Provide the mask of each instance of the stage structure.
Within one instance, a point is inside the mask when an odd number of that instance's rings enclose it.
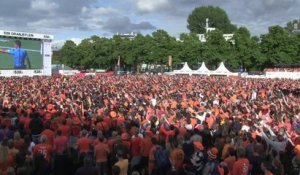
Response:
[[[8,31],[0,30],[0,49],[5,52],[0,54],[0,77],[27,76],[51,76],[52,74],[51,60],[52,54],[51,44],[54,37],[51,35],[32,33],[22,32]],[[15,48],[16,43],[17,39],[21,44],[20,48],[28,55],[25,60],[23,57],[24,54],[20,54],[19,50]],[[23,65],[20,69],[15,67],[21,64]],[[26,62],[27,63],[21,63],[19,62]]]

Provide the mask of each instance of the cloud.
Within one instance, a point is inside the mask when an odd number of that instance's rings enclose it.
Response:
[[[252,1],[244,0],[173,0],[151,0],[126,0],[131,3],[132,3],[135,8],[136,13],[145,16],[145,18],[149,18],[149,16],[159,16],[160,21],[164,21],[173,22],[168,26],[187,26],[187,18],[194,8],[209,5],[218,6],[224,9],[227,13],[233,24],[237,24],[239,26],[245,26],[249,28],[252,34],[257,35],[267,32],[269,26],[274,25],[280,25],[284,26],[288,22],[294,19],[299,19],[300,13],[299,7],[300,5],[300,0],[250,0]],[[161,22],[161,26],[156,26],[159,28],[164,28],[165,22]],[[168,28],[174,32],[176,30]],[[186,28],[185,31],[180,32],[187,32]]]
[[[150,23],[145,21],[144,21],[137,23],[133,23],[128,17],[124,16],[122,17],[118,17],[110,18],[104,23],[102,28],[111,32],[112,33],[123,33],[134,32],[138,32],[142,30],[153,30],[157,28]]]
[[[183,32],[188,32],[186,28],[187,24],[187,18],[194,8],[209,5],[218,6],[226,10],[233,24],[240,26],[246,26],[250,30],[252,34],[257,35],[267,32],[269,26],[278,24],[283,26],[288,22],[294,19],[299,19],[300,13],[299,7],[300,5],[300,0],[199,0],[25,0],[1,0],[0,11],[0,24],[1,28],[9,30],[17,30],[33,32],[42,32],[55,33],[62,30],[67,31],[91,31],[105,33],[109,33],[138,31],[147,32],[156,28],[160,28],[166,30],[172,35],[177,35]]]
[[[136,0],[136,4],[137,8],[139,11],[144,13],[148,12],[152,12],[163,9],[167,6],[169,5],[169,0]]]
[[[32,10],[45,11],[51,12],[52,11],[59,7],[60,6],[56,3],[51,1],[45,0],[35,0],[31,1],[31,8]]]

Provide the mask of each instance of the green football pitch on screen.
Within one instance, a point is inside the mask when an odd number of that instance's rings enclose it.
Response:
[[[31,69],[41,69],[43,66],[43,61],[41,49],[42,49],[41,42],[42,41],[37,40],[21,39],[17,39],[20,40],[22,45],[21,48],[25,49],[27,52],[31,66]],[[1,53],[0,54],[0,69],[14,69],[14,63],[13,56],[9,54]],[[6,49],[4,50],[10,49],[15,47],[15,40],[18,40],[13,38],[0,37],[0,49]]]

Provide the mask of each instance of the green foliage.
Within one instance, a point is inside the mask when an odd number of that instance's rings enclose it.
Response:
[[[189,34],[183,33],[180,36],[180,40],[182,41],[177,43],[179,43],[179,48],[180,48],[178,56],[179,56],[179,60],[180,60],[183,62],[188,62],[191,67],[195,69],[197,69],[200,62],[204,61],[203,58],[204,57],[201,57],[203,50],[203,46],[199,40],[199,37],[195,34],[193,33]]]
[[[187,19],[188,25],[187,27],[191,32],[201,34],[207,33],[206,32],[205,28],[206,24],[206,18],[209,18],[209,25],[210,27],[214,27],[220,30],[224,33],[232,33],[236,30],[236,26],[232,25],[230,21],[226,12],[222,9],[218,7],[210,6],[204,6],[196,8],[195,8],[192,13],[188,16],[188,21]]]
[[[252,70],[256,68],[256,67],[260,67],[263,63],[262,58],[263,60],[260,50],[258,42],[259,41],[257,37],[251,38],[251,37],[250,33],[247,28],[243,27],[240,27],[234,34],[233,40],[234,40],[233,50],[234,52],[232,59],[233,60],[235,61],[235,68],[237,68],[236,66],[242,66],[242,67],[247,69],[248,70]]]
[[[286,28],[278,26],[273,26],[269,28],[269,32],[259,37],[251,35],[247,28],[243,27],[236,29],[230,22],[225,12],[221,8],[209,6],[195,9],[189,17],[189,29],[193,32],[180,34],[180,41],[171,36],[164,30],[158,30],[149,35],[143,35],[139,34],[133,39],[125,39],[115,35],[111,38],[101,38],[97,36],[93,36],[82,41],[77,47],[73,41],[67,41],[60,51],[53,53],[53,63],[60,63],[65,64],[74,68],[84,69],[91,68],[98,68],[112,70],[116,68],[119,56],[121,63],[121,68],[128,70],[139,70],[142,64],[168,65],[168,57],[172,56],[173,60],[172,67],[175,68],[183,62],[188,62],[191,68],[198,69],[200,62],[205,62],[208,67],[215,69],[222,60],[229,68],[236,69],[242,66],[248,70],[262,70],[267,67],[271,67],[277,64],[291,64],[300,62],[300,35],[291,34],[290,29],[292,22],[289,23]],[[196,33],[204,33],[205,17],[210,19],[210,26],[218,28],[217,30],[207,33],[207,42],[201,43]],[[230,33],[234,31],[234,36],[232,41],[226,41],[223,36],[223,33]]]
[[[66,42],[62,48],[61,51],[62,59],[62,63],[68,65],[72,67],[79,67],[80,63],[80,58],[78,53],[79,53],[76,47],[77,47],[75,43],[74,42],[69,40],[70,41],[66,41]]]
[[[210,32],[207,37],[206,47],[204,50],[204,60],[207,64],[212,66],[215,67],[221,62],[224,61],[231,61],[230,58],[230,51],[231,47],[229,42],[228,42],[224,39],[222,31],[218,30],[217,30]],[[231,65],[234,63],[230,63]]]
[[[261,49],[262,53],[267,57],[266,61],[264,65],[267,67],[269,67],[273,66],[277,64],[291,64],[296,62],[300,60],[297,60],[298,44],[299,41],[296,36],[290,36],[287,30],[279,26],[271,26],[273,27],[269,27],[269,33],[265,35],[262,35],[261,40]]]

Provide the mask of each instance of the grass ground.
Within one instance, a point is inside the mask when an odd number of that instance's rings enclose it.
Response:
[[[31,64],[31,68],[34,69],[39,69],[43,67],[43,61],[41,51],[41,41],[35,40],[28,40],[22,39],[24,40],[20,40],[22,44],[22,48],[23,48],[28,51],[27,52]],[[0,69],[13,69],[14,67],[13,56],[6,54],[0,53]],[[0,48],[2,49],[6,49],[13,48],[15,39],[0,37]]]

